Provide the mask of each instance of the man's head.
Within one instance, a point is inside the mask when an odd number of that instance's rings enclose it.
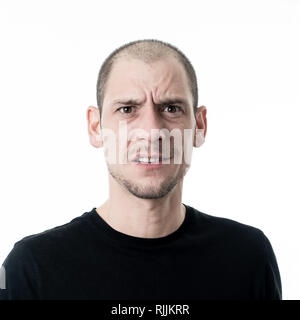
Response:
[[[189,129],[193,132],[198,128],[203,130],[206,136],[206,110],[204,106],[197,108],[198,101],[196,76],[193,67],[184,55],[175,47],[158,40],[139,40],[125,45],[115,50],[104,62],[100,71],[97,84],[97,101],[99,109],[97,113],[94,107],[90,107],[87,112],[89,124],[90,143],[96,147],[104,146],[104,139],[99,140],[99,135],[105,129],[109,129],[115,132],[117,160],[122,152],[119,142],[120,134],[120,121],[126,121],[128,135],[132,138],[126,142],[127,152],[133,146],[137,145],[146,147],[138,154],[151,154],[153,141],[158,142],[159,148],[155,154],[162,154],[162,144],[166,136],[152,134],[151,130],[167,130],[170,134],[170,164],[165,164],[151,168],[131,162],[132,158],[128,152],[129,163],[125,164],[116,163],[116,164],[107,163],[108,169],[114,183],[116,182],[136,197],[147,199],[157,199],[165,196],[182,180],[189,167],[185,162],[182,155],[182,160],[179,164],[174,161],[180,150],[186,151],[184,144],[197,146],[196,137],[193,133],[192,141],[184,141],[184,130]],[[149,133],[151,140],[134,134],[136,129],[141,129]],[[182,140],[178,142],[171,133],[175,131],[182,133]]]
[[[106,58],[101,67],[99,73],[96,87],[97,95],[97,103],[101,118],[106,85],[115,62],[122,57],[130,57],[135,58],[149,64],[162,59],[168,59],[173,56],[183,67],[187,77],[188,83],[193,100],[194,113],[196,113],[198,102],[198,90],[196,74],[194,69],[191,63],[181,50],[169,43],[153,39],[145,39],[130,42],[123,45],[116,49]]]

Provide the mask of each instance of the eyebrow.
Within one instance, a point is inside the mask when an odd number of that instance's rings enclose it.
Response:
[[[122,105],[141,105],[142,103],[142,101],[134,99],[117,99],[112,102],[112,105],[117,105],[115,104]],[[188,104],[186,100],[181,98],[170,98],[168,99],[163,99],[160,101],[159,102],[160,106],[162,104],[182,104],[188,106]]]

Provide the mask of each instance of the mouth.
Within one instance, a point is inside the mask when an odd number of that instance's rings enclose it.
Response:
[[[157,158],[143,157],[139,157],[135,159],[131,162],[137,163],[150,164],[157,164],[165,162],[167,162],[172,158],[168,157],[170,158],[163,158],[161,157]]]
[[[170,164],[172,158],[164,158],[160,157],[158,158],[142,157],[138,157],[131,162],[138,167],[153,169],[154,168],[160,168],[167,164]]]

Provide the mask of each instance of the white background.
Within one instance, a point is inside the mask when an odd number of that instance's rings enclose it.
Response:
[[[194,65],[198,77],[199,93],[199,104],[207,107],[208,128],[206,140],[200,149],[194,149],[192,166],[185,179],[182,202],[208,214],[225,217],[260,228],[270,240],[276,255],[281,275],[284,299],[299,299],[300,271],[299,191],[300,183],[299,165],[300,79],[300,1],[277,0],[263,1],[174,1],[86,1],[6,1],[0,0],[0,139],[1,144],[0,187],[0,261],[4,260],[15,242],[26,236],[63,224],[104,202],[108,195],[108,179],[102,149],[95,149],[89,144],[87,131],[86,110],[89,105],[96,105],[96,80],[101,64],[110,52],[124,43],[138,39],[153,38],[169,42],[182,50]]]

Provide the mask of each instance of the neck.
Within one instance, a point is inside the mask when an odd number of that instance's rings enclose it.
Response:
[[[136,197],[120,186],[114,181],[114,188],[110,188],[109,198],[101,206],[96,209],[97,213],[114,229],[128,235],[143,238],[156,238],[165,236],[177,230],[182,223],[185,217],[185,206],[181,203],[182,195],[182,187],[183,181],[181,180],[173,189],[172,191],[162,198],[156,199],[143,199]]]

